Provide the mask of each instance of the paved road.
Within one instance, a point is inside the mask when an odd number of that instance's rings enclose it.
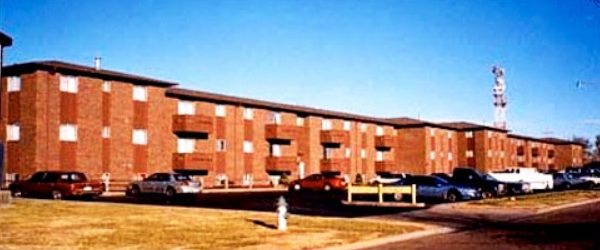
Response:
[[[540,249],[587,249],[600,250],[600,202],[571,208],[569,208],[527,218],[505,222],[494,222],[484,221],[477,223],[470,222],[460,229],[453,233],[426,237],[368,249],[386,250],[399,249],[407,250],[412,249],[436,249],[440,250],[447,249],[451,250],[460,249],[476,250],[501,249],[511,250],[516,249],[525,249],[529,250]]]

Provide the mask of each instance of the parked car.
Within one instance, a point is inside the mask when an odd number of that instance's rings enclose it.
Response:
[[[482,194],[482,198],[500,197],[510,193],[511,194],[519,194],[532,192],[529,183],[523,182],[513,182],[501,181],[487,174],[485,174],[473,168],[467,167],[458,167],[453,170],[451,182],[463,185],[470,185],[481,190]]]
[[[196,194],[201,192],[203,188],[201,183],[193,180],[189,175],[178,173],[155,173],[140,181],[136,181],[129,184],[126,191],[126,195],[130,196],[147,195],[163,195],[170,199],[178,195],[191,194]]]
[[[481,199],[480,191],[470,186],[453,184],[437,176],[432,176],[416,175],[398,182],[395,184],[400,186],[409,185],[416,185],[417,190],[416,194],[418,198],[431,198],[444,200],[449,202],[453,202],[461,200]],[[402,198],[401,196],[393,196],[397,200]]]
[[[289,191],[312,190],[321,190],[325,191],[338,190],[345,190],[347,187],[347,181],[343,178],[339,176],[335,175],[312,174],[302,179],[294,180],[289,185]]]
[[[574,188],[583,188],[590,189],[594,187],[594,182],[589,180],[587,180],[577,177],[572,174],[562,172],[564,173],[557,173],[553,174],[554,182],[554,188],[557,189],[566,190]]]
[[[29,179],[15,182],[9,185],[9,189],[13,197],[26,196],[50,197],[54,199],[58,199],[76,197],[84,197],[94,199],[101,195],[103,191],[101,181],[89,181],[84,173],[72,171],[41,171],[33,174]]]
[[[538,172],[538,170],[534,168],[518,167],[511,167],[513,168],[508,168],[502,171],[500,171],[489,173],[490,176],[500,181],[507,182],[516,182],[529,183],[532,190],[549,190],[553,189],[554,183],[552,174],[547,174]]]

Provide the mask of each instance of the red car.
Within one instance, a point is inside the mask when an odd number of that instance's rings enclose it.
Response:
[[[325,191],[336,190],[345,190],[347,187],[347,183],[345,179],[341,177],[333,175],[314,174],[306,177],[306,178],[293,181],[289,184],[289,191],[312,190],[321,190]]]
[[[103,193],[102,183],[98,181],[88,181],[84,173],[71,171],[41,171],[33,174],[30,179],[22,181],[15,182],[9,185],[9,188],[13,197],[25,196],[31,196],[50,197],[54,199],[60,199],[70,197],[85,197],[95,199]]]

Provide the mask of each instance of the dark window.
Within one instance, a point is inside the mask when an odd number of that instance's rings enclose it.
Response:
[[[42,181],[43,178],[46,173],[44,172],[37,172],[39,173],[35,173],[30,179],[30,181],[34,182],[38,182]]]
[[[151,181],[156,181],[160,180],[160,178],[159,174],[153,174],[151,175],[144,180]]]
[[[188,175],[176,174],[178,175],[174,175],[174,178],[178,181],[191,181],[191,177]]]
[[[44,182],[51,183],[58,182],[59,178],[60,180],[60,175],[57,173],[48,173],[44,176],[43,181]]]

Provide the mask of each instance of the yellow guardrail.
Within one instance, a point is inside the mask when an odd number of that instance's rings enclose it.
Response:
[[[383,203],[383,194],[411,194],[411,203],[416,205],[416,185],[404,186],[384,186],[381,184],[374,186],[354,186],[350,183],[347,188],[348,197],[347,198],[348,203],[352,203],[352,194],[378,194],[378,203]]]

